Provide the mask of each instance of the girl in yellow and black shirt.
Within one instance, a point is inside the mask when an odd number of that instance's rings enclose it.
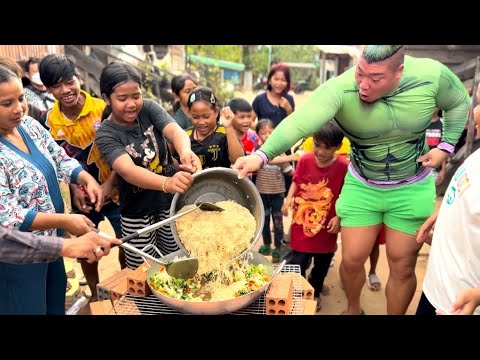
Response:
[[[200,158],[202,164],[202,168],[217,167],[229,167],[240,157],[245,155],[243,148],[232,126],[233,112],[226,106],[222,111],[224,116],[222,119],[222,124],[219,124],[220,114],[220,109],[218,105],[218,101],[211,89],[200,87],[194,90],[189,96],[187,104],[193,127],[190,128],[186,131],[190,138],[192,151]]]

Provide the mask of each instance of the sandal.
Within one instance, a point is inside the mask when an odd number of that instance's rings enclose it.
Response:
[[[279,248],[275,248],[272,252],[271,255],[272,253],[272,261],[273,263],[277,263],[280,262],[280,252]]]
[[[259,249],[259,251],[258,252],[263,255],[270,255],[271,253],[271,249],[270,245],[262,245]]]
[[[367,284],[370,290],[375,291],[379,291],[381,288],[381,282],[377,275],[375,274],[369,274],[367,277]]]

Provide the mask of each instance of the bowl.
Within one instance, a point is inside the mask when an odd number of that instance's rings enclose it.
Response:
[[[194,180],[192,187],[183,194],[177,193],[174,197],[170,209],[170,216],[175,215],[183,206],[205,201],[213,203],[230,200],[234,201],[248,209],[254,217],[256,221],[256,227],[254,235],[250,243],[252,248],[260,238],[264,224],[264,209],[261,197],[257,189],[251,180],[246,177],[242,179],[238,179],[238,172],[229,168],[215,167],[203,170],[193,175]],[[171,227],[172,233],[175,240],[181,250],[188,254],[178,235],[175,222],[171,222]],[[228,239],[228,233],[224,236]]]

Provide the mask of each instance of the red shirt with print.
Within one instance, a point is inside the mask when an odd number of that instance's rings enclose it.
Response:
[[[300,252],[311,253],[331,253],[335,251],[336,247],[337,234],[331,234],[327,232],[326,228],[330,220],[336,216],[335,205],[343,185],[348,166],[348,162],[344,158],[340,156],[329,166],[322,168],[317,165],[314,157],[314,153],[308,153],[301,157],[296,168],[293,180],[297,184],[297,189],[294,198],[294,206],[291,230],[291,240],[290,245],[292,249]]]

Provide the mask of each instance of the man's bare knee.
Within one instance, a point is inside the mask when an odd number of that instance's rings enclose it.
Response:
[[[364,267],[364,263],[357,261],[350,261],[343,259],[342,258],[341,266],[346,273],[356,273],[360,272],[363,268]]]

